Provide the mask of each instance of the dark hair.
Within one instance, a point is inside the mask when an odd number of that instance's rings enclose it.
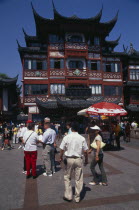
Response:
[[[90,123],[91,128],[92,127],[96,125],[96,121],[94,120],[93,119]]]
[[[71,129],[74,131],[78,132],[79,128],[79,126],[78,122],[72,122],[71,125]]]
[[[66,126],[70,126],[71,128],[71,122],[67,122],[66,125]]]
[[[29,123],[27,127],[29,131],[30,130],[33,130],[35,125],[34,123]]]

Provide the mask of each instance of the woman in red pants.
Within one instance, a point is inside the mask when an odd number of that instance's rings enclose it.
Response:
[[[37,133],[34,130],[34,125],[33,123],[29,123],[27,127],[28,129],[25,133],[23,137],[24,149],[26,164],[27,175],[26,177],[27,179],[31,177],[31,168],[32,170],[32,175],[34,180],[37,176],[36,171],[37,152],[37,149],[38,137]]]

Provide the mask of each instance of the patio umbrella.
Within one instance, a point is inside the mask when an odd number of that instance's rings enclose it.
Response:
[[[78,113],[77,111],[77,115],[82,115],[80,116],[84,115],[82,116],[87,115],[87,109],[84,109],[80,110]]]
[[[116,104],[112,103],[104,102],[100,102],[102,103],[97,103],[91,106],[87,109],[87,113],[90,115],[98,115],[113,116],[122,116],[127,115],[127,112],[120,106]]]

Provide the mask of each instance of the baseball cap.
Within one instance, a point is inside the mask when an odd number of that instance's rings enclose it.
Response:
[[[29,120],[25,123],[32,123],[34,121],[31,120]]]

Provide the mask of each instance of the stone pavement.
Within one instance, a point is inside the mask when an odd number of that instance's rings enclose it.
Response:
[[[41,175],[35,180],[31,179],[27,180],[26,179],[24,174],[22,174],[23,161],[23,151],[17,149],[17,145],[10,151],[8,150],[0,151],[0,210],[18,209],[31,210],[41,210],[45,209],[60,210],[68,209],[97,210],[139,210],[139,183],[138,179],[139,171],[139,139],[132,139],[130,143],[126,143],[122,141],[122,145],[123,149],[119,151],[108,151],[104,152],[104,156],[105,168],[108,178],[108,187],[100,186],[91,186],[88,184],[92,179],[89,164],[84,167],[84,189],[81,196],[82,200],[78,205],[74,201],[70,203],[65,202],[62,198],[64,190],[63,175],[63,170],[61,166],[57,164],[57,172],[51,177],[44,177],[41,170],[42,160],[41,153],[42,149],[40,147],[38,150],[38,159],[37,163],[38,173]],[[89,159],[91,161],[91,155]],[[72,180],[72,181],[74,185],[74,181]],[[74,186],[73,189],[74,192]]]

